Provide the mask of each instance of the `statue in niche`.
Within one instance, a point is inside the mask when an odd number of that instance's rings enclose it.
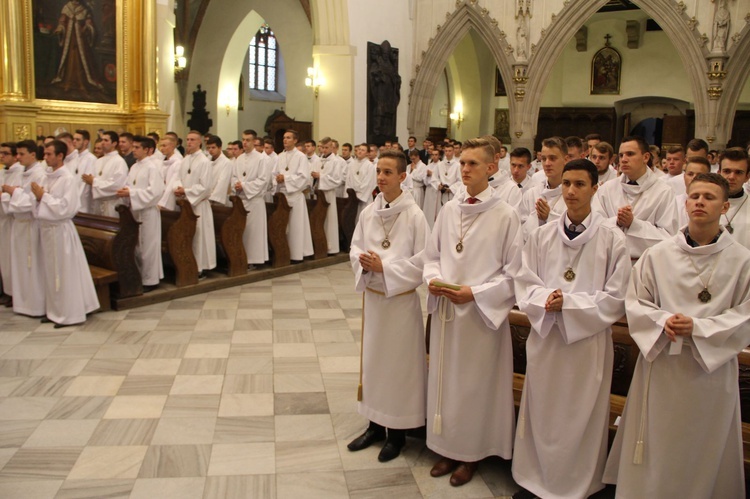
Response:
[[[718,0],[714,17],[713,28],[712,47],[712,51],[717,52],[722,52],[726,51],[731,19],[730,13],[727,7],[727,0]]]
[[[527,19],[524,15],[520,21],[519,25],[517,29],[517,46],[516,53],[519,60],[527,60],[528,34],[528,30],[526,25]]]
[[[193,99],[192,104],[193,110],[187,113],[192,117],[187,123],[190,130],[195,130],[203,134],[207,134],[213,123],[211,119],[209,119],[209,113],[206,109],[206,91],[201,89],[201,85],[199,84],[196,91],[193,92]]]
[[[368,69],[367,138],[368,142],[382,145],[385,141],[396,140],[396,113],[400,98],[401,77],[398,73],[398,49],[391,47],[390,43],[386,40],[379,45],[368,41]]]

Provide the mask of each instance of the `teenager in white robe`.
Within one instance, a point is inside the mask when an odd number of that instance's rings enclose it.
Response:
[[[626,298],[626,308],[630,334],[640,350],[624,410],[605,470],[604,482],[617,484],[617,496],[624,498],[664,497],[745,498],[745,487],[738,379],[738,354],[750,343],[750,252],[720,227],[720,215],[728,209],[726,184],[718,174],[700,174],[688,187],[689,225],[670,238],[645,251],[633,270]]]
[[[518,211],[523,198],[524,193],[533,185],[529,173],[531,166],[531,152],[525,148],[516,148],[509,154],[510,168],[509,173],[505,174],[500,170],[496,176],[506,179],[498,183],[498,185],[493,185],[501,199]]]
[[[595,166],[588,160],[578,159],[567,164],[563,174],[563,193],[567,209],[556,222],[547,224],[532,233],[523,250],[522,268],[514,284],[519,309],[526,313],[531,323],[531,331],[526,344],[527,366],[516,431],[512,470],[514,481],[538,497],[575,498],[587,497],[604,488],[602,477],[607,455],[610,391],[614,357],[610,326],[624,315],[625,292],[630,274],[630,260],[623,233],[615,227],[603,226],[601,216],[591,212],[590,202],[598,186]]]
[[[100,307],[93,281],[80,238],[72,220],[78,211],[80,201],[75,177],[64,165],[65,143],[55,140],[45,148],[45,160],[52,171],[46,173],[39,184],[32,183],[32,192],[35,197],[34,216],[39,221],[40,235],[40,245],[45,276],[44,281],[46,320],[55,324],[55,328],[86,322],[86,315],[96,310]]]
[[[304,154],[295,147],[297,140],[297,131],[286,131],[283,137],[284,150],[278,157],[275,169],[272,175],[272,180],[274,187],[274,192],[280,192],[284,194],[291,209],[287,234],[291,260],[300,261],[314,253],[309,219],[306,200],[303,191],[309,186],[311,177],[309,169],[309,164]]]
[[[346,192],[350,188],[355,191],[358,200],[357,221],[364,207],[372,203],[373,198],[372,194],[376,186],[376,169],[373,163],[367,157],[367,144],[361,144],[355,148],[356,157],[349,166],[345,184]]]
[[[161,199],[158,204],[161,207],[172,211],[176,210],[175,198],[173,194],[176,184],[175,180],[180,170],[180,164],[183,157],[176,148],[177,142],[175,138],[171,135],[167,135],[160,140],[159,149],[165,159],[162,160],[162,174],[165,184],[165,190]]]
[[[423,267],[422,252],[429,237],[429,230],[424,215],[410,195],[399,188],[399,181],[405,176],[406,160],[400,153],[389,151],[382,153],[378,165],[378,185],[381,191],[372,204],[365,208],[354,231],[350,254],[356,290],[364,293],[363,311],[361,399],[357,411],[371,422],[365,433],[349,444],[349,449],[355,451],[363,449],[387,436],[386,442],[378,457],[381,462],[389,461],[397,457],[405,443],[405,430],[423,426],[425,422],[426,386],[427,371],[422,310],[416,288],[421,285]]]
[[[431,476],[441,476],[452,472],[451,484],[458,486],[468,482],[476,469],[476,461],[495,454],[509,460],[512,453],[514,421],[512,348],[508,315],[515,302],[513,282],[519,268],[522,243],[519,218],[512,208],[495,196],[487,181],[491,171],[497,168],[492,147],[486,140],[474,139],[465,142],[461,160],[461,172],[467,191],[443,206],[425,251],[424,281],[429,285],[427,309],[432,314],[427,404],[427,447],[444,457],[431,470]],[[438,281],[458,286],[458,290],[435,286]]]
[[[410,152],[410,157],[411,163],[407,167],[407,172],[410,176],[412,181],[412,195],[417,205],[421,209],[423,209],[427,166],[420,160],[419,151],[415,149]]]
[[[5,211],[3,205],[0,201],[0,275],[2,279],[2,289],[6,299],[5,303],[9,302],[8,297],[12,296],[12,277],[11,246],[12,228],[14,220],[13,214]],[[24,166],[16,160],[16,148],[15,144],[7,143],[4,145],[0,146],[0,151],[5,153],[0,159],[5,167],[3,169],[0,185],[20,186],[22,182],[22,175],[24,170]]]
[[[539,227],[547,223],[553,222],[560,218],[565,209],[565,204],[562,198],[562,191],[561,186],[563,169],[565,165],[568,152],[565,141],[557,137],[553,137],[543,140],[542,145],[542,151],[541,155],[544,167],[543,171],[546,177],[544,184],[535,184],[525,192],[519,205],[518,211],[523,227],[523,239],[527,241],[531,233]]]
[[[319,172],[312,172],[312,176],[317,182],[317,188],[322,192],[329,204],[327,210],[324,226],[328,248],[327,252],[330,256],[340,252],[339,235],[338,212],[336,197],[336,193],[339,186],[345,182],[345,162],[332,152],[333,141],[330,138],[326,137],[320,140],[320,145],[323,152],[320,162]]]
[[[0,198],[5,213],[12,214],[13,218],[10,243],[11,267],[11,277],[13,297],[13,312],[39,318],[45,315],[44,271],[40,241],[39,222],[32,216],[36,201],[31,191],[32,183],[41,183],[46,173],[41,163],[37,161],[38,146],[31,140],[17,143],[17,157],[24,169],[18,186],[3,184],[3,192]]]
[[[607,182],[608,182],[617,178],[617,172],[611,165],[615,155],[613,147],[608,143],[602,141],[592,146],[590,150],[589,159],[596,165],[598,173],[599,180],[598,182],[600,186]]]
[[[189,132],[186,138],[186,154],[180,163],[180,169],[174,183],[176,187],[173,192],[175,197],[185,197],[190,203],[195,215],[199,217],[196,224],[196,231],[193,241],[193,250],[197,263],[199,274],[216,267],[216,245],[213,216],[209,199],[214,182],[210,162],[203,153],[201,149],[202,137],[198,132]]]
[[[265,164],[266,164],[267,173],[269,180],[268,185],[268,189],[265,195],[265,201],[272,204],[273,200],[274,187],[273,184],[270,180],[278,159],[278,155],[275,151],[273,139],[267,137],[264,141],[264,151],[263,153],[266,158]],[[337,194],[342,198],[344,194]],[[341,189],[343,189],[342,185]]]
[[[125,185],[128,173],[127,164],[117,150],[118,138],[116,132],[105,132],[102,136],[101,145],[105,156],[98,158],[94,166],[94,172],[90,174],[82,174],[82,180],[91,186],[92,200],[92,213],[98,215],[117,218],[116,206],[120,203],[115,193]]]
[[[432,162],[428,168],[431,169],[431,174],[428,178],[429,182],[425,195],[425,202],[424,211],[429,224],[432,219],[433,225],[443,206],[462,190],[460,179],[460,168],[457,160],[453,159],[449,161],[443,160],[436,164]]]
[[[130,208],[134,218],[140,223],[138,244],[136,246],[136,262],[141,274],[143,286],[151,288],[158,285],[163,277],[161,216],[157,203],[161,199],[165,187],[162,175],[162,166],[148,156],[154,148],[153,140],[145,137],[134,136],[132,152],[136,161],[129,171],[125,189],[121,189],[117,194]]]
[[[433,185],[433,177],[438,176],[438,169],[440,161],[440,151],[434,150],[430,152],[431,161],[426,165],[425,172],[425,192],[423,205],[423,209],[426,218],[431,229],[433,228],[436,219],[439,212],[442,207],[442,202],[441,193],[438,191],[439,181]]]
[[[314,190],[318,188],[316,178],[312,176],[312,172],[319,173],[322,162],[320,156],[315,152],[318,146],[314,140],[310,140],[305,142],[304,146],[305,152],[309,167],[310,176],[308,185],[309,189],[308,198],[312,198]]]
[[[244,152],[235,159],[231,182],[235,193],[240,197],[247,212],[246,224],[243,234],[243,242],[246,252],[249,268],[262,264],[269,259],[267,227],[267,216],[265,198],[267,191],[267,186],[271,184],[271,173],[268,168],[269,157],[251,148],[248,152]]]
[[[231,206],[229,195],[231,191],[231,181],[233,173],[233,163],[222,153],[222,142],[220,138],[216,136],[211,136],[207,141],[207,150],[211,164],[212,175],[214,183],[209,201],[226,206]]]
[[[734,239],[747,248],[750,248],[750,201],[750,195],[745,191],[744,186],[750,177],[748,169],[748,156],[743,148],[730,148],[722,153],[720,164],[720,174],[729,182],[729,210],[721,218],[721,223],[732,235]]]
[[[626,236],[629,251],[632,259],[638,259],[645,250],[661,241],[669,238],[678,231],[678,213],[676,209],[674,193],[666,183],[659,181],[647,164],[650,155],[647,144],[639,137],[626,137],[621,144],[619,151],[622,175],[615,181],[605,183],[598,191],[592,206],[611,224],[620,227]]]
[[[82,177],[85,174],[94,175],[97,158],[89,151],[86,149],[81,152],[79,150],[79,155],[73,173],[76,178],[80,196],[80,206],[79,211],[85,213],[93,213],[93,206],[92,186],[85,182]]]

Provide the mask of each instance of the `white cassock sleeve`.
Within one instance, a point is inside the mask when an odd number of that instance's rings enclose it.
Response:
[[[144,187],[140,186],[129,189],[130,197],[130,204],[132,209],[136,211],[142,210],[151,207],[156,206],[163,195],[165,190],[164,180],[158,167],[150,167],[147,169],[148,175],[148,185]]]
[[[375,188],[377,182],[376,175],[376,167],[370,162],[366,162],[361,166],[360,171],[361,175],[356,175],[356,172],[352,172],[352,178],[354,181],[348,186],[355,189],[358,199],[363,202],[368,203],[372,201],[372,193]]]
[[[662,241],[667,239],[676,234],[679,228],[679,216],[676,205],[674,201],[674,196],[666,196],[654,209],[654,223],[634,218],[630,226],[625,232],[628,242],[629,249],[637,251],[640,255],[649,248]],[[616,226],[616,215],[613,220]]]
[[[202,168],[201,168],[199,180],[190,187],[185,189],[185,196],[192,206],[195,207],[201,202],[208,199],[212,191],[213,181],[210,163],[206,162]]]
[[[32,193],[25,191],[22,187],[18,187],[14,190],[12,195],[7,197],[8,201],[4,206],[7,213],[29,213],[33,212],[35,206],[36,200]],[[4,195],[3,202],[5,203],[6,198]]]
[[[48,191],[44,193],[35,210],[35,215],[37,219],[47,221],[59,221],[72,219],[78,211],[80,206],[80,197],[75,186],[75,178],[71,176],[57,181],[66,183],[63,189],[59,190],[65,194],[61,197],[52,196]]]
[[[358,292],[364,292],[369,282],[372,273],[364,271],[359,261],[360,255],[366,252],[365,245],[365,241],[363,223],[363,216],[365,212],[363,209],[353,233],[349,253],[350,261],[355,277],[355,290]]]
[[[118,161],[115,159],[109,161],[116,163],[108,177],[94,176],[92,187],[92,191],[93,199],[98,199],[112,197],[116,196],[117,191],[126,185],[128,173],[128,169],[124,160]]]
[[[344,169],[339,161],[333,160],[335,161],[329,161],[331,168],[327,168],[322,171],[319,179],[318,188],[324,191],[336,189],[344,180]]]
[[[289,164],[289,171],[284,170],[284,182],[287,194],[291,194],[302,191],[309,186],[311,175],[309,162],[307,160],[303,155],[294,155],[292,160],[297,164],[293,166]]]
[[[737,289],[735,294],[738,305],[724,311],[718,315],[704,318],[693,318],[694,324],[692,338],[697,350],[697,356],[694,349],[694,356],[704,370],[710,373],[738,355],[750,342],[750,285],[744,289]]]
[[[510,212],[510,219],[506,225],[502,241],[502,267],[487,281],[471,288],[477,308],[486,325],[491,328],[497,330],[506,319],[516,302],[515,292],[513,283],[519,271],[521,263],[521,254],[523,245],[520,221],[514,210]]]
[[[649,250],[645,251],[632,270],[630,282],[626,296],[626,309],[630,336],[636,343],[647,361],[653,361],[669,340],[663,333],[665,323],[673,313],[660,309],[652,292],[655,288],[654,275],[651,265],[652,261],[649,257]]]
[[[414,237],[411,257],[392,260],[383,263],[383,278],[387,297],[392,297],[417,288],[421,283],[423,271],[423,255],[426,244],[430,237],[429,227],[421,210],[408,213],[410,217],[408,228],[412,229]]]
[[[241,182],[242,188],[240,195],[240,197],[248,200],[253,199],[259,196],[264,196],[268,189],[270,171],[267,164],[269,159],[262,157],[258,164],[258,176],[252,179],[246,176],[241,181],[237,169],[235,169],[232,181],[234,185],[237,181]]]

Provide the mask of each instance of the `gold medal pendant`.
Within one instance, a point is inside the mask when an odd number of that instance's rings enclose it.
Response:
[[[734,229],[731,224],[732,223],[728,223],[725,227],[730,234],[733,234],[734,230]]]
[[[563,275],[564,279],[568,282],[572,282],[575,279],[576,275],[573,269],[569,267],[568,267],[564,273]]]
[[[390,248],[391,244],[391,243],[387,237],[381,243],[382,248],[386,249]]]
[[[704,287],[704,289],[699,293],[698,297],[700,301],[704,303],[708,303],[711,300],[712,296],[708,289]]]
[[[459,241],[455,247],[457,252],[460,253],[463,251],[463,245],[461,241]]]
[[[289,169],[288,165],[285,169],[285,171],[288,171]]]

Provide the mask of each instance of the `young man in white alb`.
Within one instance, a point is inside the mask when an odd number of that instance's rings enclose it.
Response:
[[[646,250],[634,267],[625,300],[630,335],[640,350],[623,413],[605,470],[604,482],[617,484],[617,496],[623,498],[745,498],[745,485],[738,377],[738,355],[750,342],[750,251],[737,242],[721,225],[722,216],[729,209],[727,181],[717,173],[697,175],[688,187],[688,225],[673,236]]]
[[[348,444],[349,451],[360,451],[379,441],[387,439],[378,456],[378,461],[385,462],[396,458],[405,444],[406,430],[423,426],[425,421],[426,359],[423,322],[420,299],[415,290],[421,284],[423,267],[422,252],[429,237],[429,229],[423,214],[410,195],[402,191],[400,185],[405,176],[406,160],[402,152],[386,151],[381,154],[377,175],[380,192],[373,203],[365,208],[354,231],[350,253],[357,291],[363,292],[362,368],[358,412],[369,420],[368,430]]]

